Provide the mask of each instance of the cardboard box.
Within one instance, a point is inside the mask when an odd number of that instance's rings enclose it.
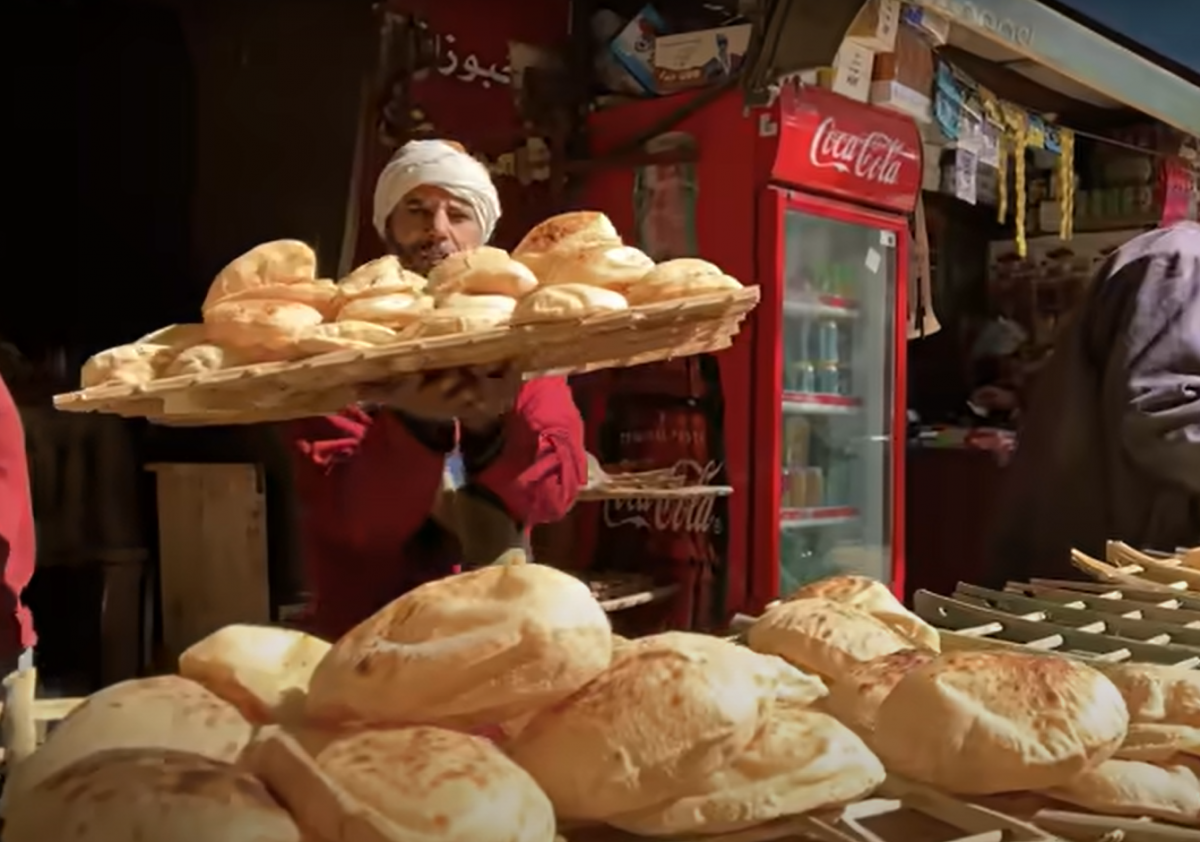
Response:
[[[657,92],[661,94],[717,83],[737,72],[745,57],[750,41],[752,26],[744,24],[667,36],[661,36],[656,39],[654,53],[654,73]]]
[[[839,50],[832,68],[819,72],[820,86],[859,102],[868,103],[870,95],[872,70],[875,58],[874,52],[854,42],[844,41]]]
[[[891,52],[894,46],[901,15],[902,7],[900,0],[869,0],[855,19],[846,35],[846,39],[873,52]]]
[[[873,66],[870,102],[877,105],[888,107],[909,115],[920,122],[928,122],[932,117],[931,99],[934,82],[935,63],[931,47],[922,35],[908,25],[901,25],[896,35],[893,51],[877,55]]]
[[[949,19],[935,12],[923,7],[905,3],[902,10],[901,23],[912,27],[920,32],[934,44],[938,46],[943,46],[948,42],[952,23]]]

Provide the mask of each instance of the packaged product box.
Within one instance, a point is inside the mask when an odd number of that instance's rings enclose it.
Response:
[[[748,23],[679,34],[660,36],[655,41],[653,67],[656,91],[661,94],[669,94],[685,89],[715,84],[733,75],[741,66],[749,46],[752,27]]]
[[[876,57],[873,51],[855,42],[847,40],[843,42],[836,56],[833,67],[819,72],[818,79],[820,86],[859,102],[865,103],[869,101],[873,65]]]
[[[896,110],[909,115],[920,122],[929,122],[932,118],[932,94],[935,64],[931,46],[918,31],[907,25],[901,25],[897,31],[893,51],[876,55],[873,66],[869,98],[870,103]]]
[[[877,53],[893,51],[903,5],[900,0],[869,0],[855,19],[846,35],[846,39],[860,46]]]

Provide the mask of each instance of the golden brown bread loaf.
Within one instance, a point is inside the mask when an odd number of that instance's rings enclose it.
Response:
[[[324,318],[321,312],[310,306],[296,302],[264,300],[247,300],[243,301],[222,301],[204,310],[207,340],[223,347],[261,351],[289,351],[293,349],[303,331],[321,323]]]
[[[216,695],[234,705],[252,722],[263,723],[284,721],[302,716],[304,699],[313,671],[331,647],[330,643],[299,631],[278,627],[236,624],[225,627],[195,643],[181,654],[179,661],[179,674],[206,687]]]
[[[903,605],[886,585],[869,577],[857,575],[836,575],[805,585],[783,599],[784,602],[808,598],[823,598],[846,605],[868,613],[912,641],[914,645],[935,652],[940,651],[940,638],[937,630]]]
[[[632,306],[733,291],[743,288],[742,284],[710,262],[694,258],[676,258],[659,264],[639,281],[628,288],[626,297]]]
[[[448,256],[430,272],[428,292],[436,298],[457,293],[473,295],[497,295],[517,298],[535,289],[539,280],[528,267],[512,258],[502,249],[484,246],[455,253]]]
[[[626,310],[628,305],[624,297],[612,290],[581,284],[559,284],[540,287],[518,301],[511,318],[513,324],[523,324],[574,319]]]
[[[313,674],[308,696],[308,712],[315,721],[353,721],[391,725],[419,723],[466,728],[498,724],[562,700],[603,671],[611,661],[611,631],[607,616],[582,580],[541,564],[491,566],[426,583],[399,598],[340,638]]]
[[[749,646],[756,651],[777,655],[797,666],[823,677],[835,680],[856,664],[913,647],[911,641],[869,614],[843,604],[820,598],[806,598],[780,603],[766,611],[747,631],[746,639]]]
[[[608,823],[629,832],[649,836],[671,836],[687,833],[721,834],[735,832],[780,818],[845,804],[867,797],[884,781],[886,774],[882,764],[856,735],[832,717],[797,705],[778,705],[743,752],[733,759],[732,764],[713,773],[692,793],[640,812],[614,817]]]
[[[316,277],[317,261],[315,253],[307,244],[294,240],[277,240],[258,245],[229,263],[215,278],[202,305],[203,311],[229,296],[264,287],[314,281]]]
[[[156,379],[174,355],[174,349],[169,345],[154,343],[137,342],[104,350],[90,357],[83,365],[80,377],[81,388],[89,388],[108,384],[141,385]]]
[[[1187,755],[1200,758],[1200,728],[1189,726],[1158,723],[1135,723],[1130,725],[1124,740],[1114,756],[1115,759],[1138,760],[1148,762],[1158,762],[1170,760],[1178,755]]]
[[[395,256],[389,255],[364,263],[337,282],[338,295],[344,301],[381,295],[402,294],[417,295],[423,292],[427,285],[426,279],[417,274],[403,269]]]
[[[593,211],[577,211],[557,215],[545,220],[529,231],[512,253],[512,257],[524,264],[541,280],[552,266],[556,258],[591,248],[621,246],[621,239],[612,223],[604,214]]]
[[[330,280],[314,280],[312,281],[299,281],[287,284],[275,284],[258,287],[253,287],[226,295],[208,307],[234,302],[259,301],[283,301],[303,304],[319,311],[325,319],[333,316],[337,308],[338,287]]]
[[[123,682],[105,688],[92,695],[51,731],[45,742],[33,755],[10,771],[4,790],[5,808],[22,798],[41,782],[84,757],[109,749],[163,749],[187,752],[219,761],[234,761],[251,737],[251,725],[234,706],[221,699],[199,684],[177,676],[164,676]]]
[[[803,705],[825,694],[823,685],[792,670],[777,659],[767,658],[718,638],[682,632],[671,632],[630,641],[621,647],[610,668],[567,700],[538,714],[509,747],[510,756],[531,774],[549,796],[560,818],[603,821],[649,809],[702,788],[712,775],[727,767],[743,752],[774,709],[776,697],[781,690]]]
[[[305,356],[345,350],[361,350],[390,344],[400,341],[397,331],[385,326],[369,322],[348,319],[340,321],[325,323],[306,329],[299,335],[297,343],[298,351]]]
[[[146,840],[163,842],[311,842],[288,813],[273,798],[262,783],[239,767],[194,754],[160,749],[113,749],[91,754],[45,780],[14,802],[6,821],[4,836],[6,842],[123,842]]]
[[[266,729],[249,749],[243,762],[270,786],[306,828],[312,828],[321,839],[333,842],[554,842],[555,816],[547,798],[529,776],[486,739],[430,727],[359,731],[332,739],[313,756],[308,756],[297,742],[276,729]]]
[[[1097,666],[1117,687],[1124,699],[1129,710],[1131,723],[1166,723],[1200,727],[1200,671],[1162,665],[1129,663],[1131,664],[1101,664]]]
[[[1178,757],[1172,761],[1156,764],[1126,760],[1108,760],[1061,786],[1046,791],[1052,797],[1092,812],[1109,815],[1156,818],[1191,826],[1200,826],[1200,762]]]
[[[960,652],[946,654],[904,675],[880,705],[871,744],[890,771],[953,793],[984,795],[1061,786],[1113,756],[1125,737],[1129,722],[1126,706],[1116,687],[1097,670],[1061,657],[1011,652]]]
[[[853,665],[830,681],[829,694],[821,703],[822,707],[861,735],[869,735],[874,732],[878,711],[883,701],[899,681],[909,672],[932,661],[937,656],[928,650],[916,649],[905,649]]]
[[[402,292],[359,297],[345,302],[337,312],[337,321],[368,322],[399,330],[420,320],[422,316],[433,309],[433,299],[427,295]]]
[[[602,287],[624,294],[654,268],[654,261],[637,248],[621,245],[601,245],[545,255],[542,261],[541,283],[548,285],[571,283]]]

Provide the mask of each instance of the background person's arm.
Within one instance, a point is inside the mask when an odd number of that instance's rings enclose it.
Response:
[[[1145,273],[1132,305],[1132,312],[1121,353],[1114,355],[1117,371],[1110,372],[1109,387],[1117,390],[1126,407],[1120,421],[1119,437],[1130,460],[1148,474],[1200,496],[1200,245],[1185,252],[1153,257],[1125,268]]]

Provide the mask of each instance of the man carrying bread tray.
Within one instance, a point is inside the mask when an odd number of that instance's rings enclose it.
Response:
[[[299,535],[313,601],[308,625],[317,634],[332,640],[402,593],[423,582],[454,572],[461,565],[485,564],[522,542],[521,529],[564,517],[586,477],[583,424],[564,377],[546,377],[523,382],[518,371],[459,369],[412,376],[378,387],[372,403],[352,406],[335,415],[294,422],[286,427],[299,513]],[[435,139],[407,142],[394,156],[377,180],[373,224],[404,269],[425,276],[449,255],[487,243],[501,213],[497,192],[485,167],[456,144]]]

